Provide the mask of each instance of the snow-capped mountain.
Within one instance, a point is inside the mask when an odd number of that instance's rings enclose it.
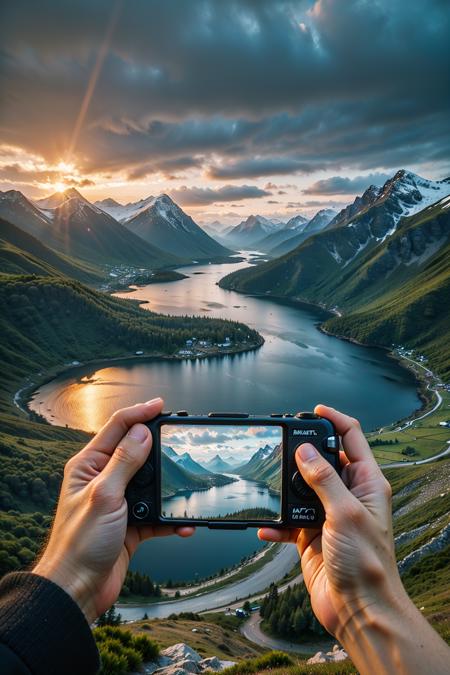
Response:
[[[107,198],[103,200],[95,202],[95,205],[122,223],[127,220],[135,216],[140,211],[153,203],[155,200],[155,196],[151,196],[134,202],[130,202],[125,205],[123,205],[111,198]]]
[[[384,220],[381,229],[377,228],[377,234],[380,238],[393,234],[401,217],[413,215],[446,196],[450,193],[450,184],[448,180],[436,181],[426,179],[412,172],[401,169],[380,188],[372,185],[364,193],[361,197],[357,197],[353,203],[338,213],[336,217],[329,224],[329,229],[352,224],[356,217],[365,214],[369,209],[378,208],[377,221]]]
[[[224,237],[232,245],[243,248],[247,248],[251,247],[266,236],[271,233],[282,228],[282,224],[268,219],[260,215],[252,215],[237,225]]]
[[[308,218],[300,214],[299,214],[289,219],[282,230],[283,231],[301,231],[308,224],[309,220]]]
[[[138,202],[121,207],[117,207],[109,205],[103,206],[103,210],[114,212],[126,228],[143,239],[167,252],[180,257],[198,260],[211,259],[230,255],[231,251],[214,240],[203,230],[165,193],[156,197],[149,197]]]
[[[216,454],[212,459],[205,463],[205,467],[210,471],[216,473],[223,473],[232,472],[232,466],[223,460],[219,454]]]
[[[330,222],[336,215],[336,211],[332,209],[322,209],[317,212],[313,218],[295,232],[291,236],[272,248],[269,251],[272,256],[277,257],[294,249],[310,237],[320,232],[326,228]]]
[[[204,475],[210,472],[207,469],[194,460],[188,452],[186,452],[180,455],[173,457],[174,461],[180,466],[194,474]]]
[[[9,190],[4,192],[0,191],[0,216],[9,222],[24,230],[28,233],[41,240],[48,243],[48,239],[51,234],[51,224],[49,220],[33,202],[25,197],[20,191],[14,190]]]
[[[45,199],[33,202],[17,191],[10,191],[1,194],[0,205],[0,215],[10,222],[43,241],[46,245],[75,258],[97,264],[125,264],[148,268],[177,264],[180,260],[141,240],[113,218],[91,203],[73,187],[63,192],[58,192]]]

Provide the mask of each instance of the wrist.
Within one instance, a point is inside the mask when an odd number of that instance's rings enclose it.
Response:
[[[97,618],[93,598],[93,594],[84,580],[79,575],[72,572],[67,568],[67,564],[54,565],[49,563],[43,557],[33,569],[33,573],[49,580],[56,584],[65,591],[80,608],[89,624],[90,624]]]

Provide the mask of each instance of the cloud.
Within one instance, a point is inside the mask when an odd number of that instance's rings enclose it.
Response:
[[[311,195],[321,194],[325,195],[352,194],[362,192],[372,184],[380,186],[386,182],[391,176],[390,174],[380,173],[373,173],[365,176],[361,175],[353,178],[335,176],[325,179],[317,181],[302,191],[304,194]]]
[[[206,174],[208,178],[217,179],[221,179],[225,178],[234,179],[252,177],[261,177],[275,175],[305,173],[307,174],[322,167],[316,164],[299,161],[298,159],[287,157],[272,158],[267,157],[256,159],[248,159],[230,163],[219,166],[212,166],[208,167]]]
[[[244,185],[240,186],[226,185],[217,189],[198,187],[183,187],[170,191],[170,196],[178,203],[182,205],[203,205],[215,203],[232,202],[241,200],[259,198],[272,195],[271,193],[254,186]]]
[[[448,6],[441,0],[379,0],[375,2],[327,0],[232,0],[220,3],[214,0],[139,0],[123,4],[75,150],[77,162],[89,180],[95,172],[130,175],[135,181],[159,172],[169,177],[181,171],[204,170],[208,179],[241,180],[265,176],[309,173],[322,168],[335,173],[351,168],[353,172],[380,172],[420,163],[448,170],[450,151],[448,131],[449,73]],[[17,0],[2,4],[0,27],[0,86],[4,93],[0,114],[3,141],[54,162],[65,154],[112,8],[109,0],[40,0]]]

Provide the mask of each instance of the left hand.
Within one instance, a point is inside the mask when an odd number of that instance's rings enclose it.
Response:
[[[163,400],[157,399],[117,411],[85,448],[67,462],[56,514],[48,543],[33,572],[49,579],[63,588],[79,605],[90,623],[116,601],[122,587],[131,557],[141,541],[156,536],[175,534],[184,537],[193,535],[194,527],[150,526],[127,526],[127,503],[124,495],[128,482],[144,463],[151,449],[152,437],[148,427],[142,424],[162,412]]]

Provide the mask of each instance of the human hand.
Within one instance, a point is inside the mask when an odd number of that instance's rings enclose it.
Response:
[[[342,440],[345,452],[341,452],[342,480],[331,465],[309,444],[301,444],[296,451],[296,460],[298,468],[306,482],[314,489],[324,505],[326,518],[322,529],[302,529],[280,530],[265,528],[259,530],[258,535],[262,540],[295,543],[299,551],[304,580],[311,597],[312,608],[322,625],[331,633],[339,638],[348,623],[364,613],[365,609],[373,605],[391,607],[393,599],[405,596],[396,565],[391,516],[391,488],[381,471],[362,432],[358,421],[324,405],[315,407],[315,412],[333,422]]]
[[[48,543],[33,572],[55,582],[71,595],[91,622],[115,602],[120,592],[131,557],[141,541],[156,536],[175,534],[184,537],[193,535],[194,527],[150,526],[127,526],[127,504],[124,496],[126,487],[131,478],[144,463],[150,451],[152,443],[151,432],[143,423],[154,417],[162,411],[163,399],[157,398],[151,401],[117,411],[85,448],[67,462],[55,518]]]

